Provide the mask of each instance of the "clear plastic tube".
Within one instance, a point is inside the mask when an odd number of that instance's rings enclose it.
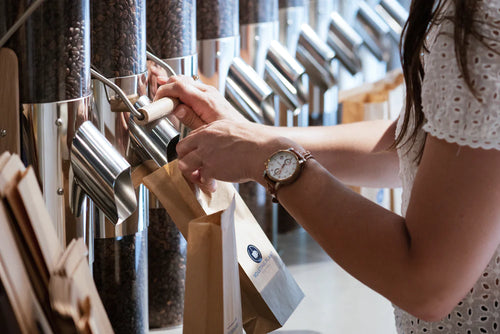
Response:
[[[248,24],[270,22],[278,21],[278,0],[240,0],[240,15],[239,13],[240,20],[240,24]]]
[[[197,0],[197,39],[200,40],[221,38],[239,35],[239,5],[238,0]]]
[[[109,78],[114,78],[135,75],[142,73],[146,71],[146,7],[145,0],[93,0],[91,4],[92,48],[92,65],[102,74]]]
[[[147,38],[148,44],[154,54],[162,59],[167,59],[188,56],[192,55],[196,53],[196,0],[147,0]]]
[[[90,92],[90,37],[89,14],[89,0],[53,0],[44,2],[11,38],[7,45],[15,51],[19,59],[20,67],[20,98],[22,103],[45,103],[70,100],[88,96]],[[32,1],[22,0],[10,0],[4,3],[6,16],[3,24],[10,27],[20,15],[28,8]]]

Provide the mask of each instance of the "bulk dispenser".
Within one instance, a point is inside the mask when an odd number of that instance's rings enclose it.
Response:
[[[92,66],[95,71],[93,83],[94,101],[99,130],[113,146],[126,160],[133,169],[142,163],[140,152],[134,145],[129,132],[130,112],[130,105],[136,102],[140,96],[147,95],[146,62],[146,5],[144,0],[93,0],[91,4]],[[148,272],[147,250],[149,212],[148,191],[143,185],[138,185],[135,192],[137,208],[132,216],[119,225],[114,225],[100,209],[94,212],[95,225],[94,258],[93,270],[96,285],[113,327],[116,333],[145,333],[149,332],[148,317]],[[129,101],[124,101],[117,92],[119,89]]]
[[[309,108],[309,125],[333,125],[338,123],[338,86],[337,84],[339,67],[338,60],[330,59],[327,67],[325,67],[327,71],[330,69],[334,82],[329,83],[326,79],[316,83],[311,81],[309,88],[310,101]],[[330,14],[337,9],[336,2],[329,0],[310,0],[308,9],[309,15],[309,25],[316,34],[318,38],[322,43],[326,43],[328,31],[328,27],[330,22]],[[307,35],[314,35],[312,34],[307,34],[307,29],[302,31],[305,39]],[[317,37],[311,37],[313,40]],[[332,51],[324,51],[330,53]],[[335,58],[335,53],[332,57]]]
[[[234,58],[239,55],[240,46],[239,27],[239,1],[235,0],[197,0],[197,21],[198,59],[198,67],[200,79],[205,83],[214,86],[224,93],[226,77]]]
[[[151,195],[149,201],[149,214],[150,218],[149,233],[149,316],[150,328],[165,328],[182,324],[183,318],[186,253],[187,249],[185,240],[168,214],[155,197]],[[157,86],[157,72],[169,77],[172,73],[166,71],[162,63],[166,63],[175,73],[190,76],[196,75],[198,71],[198,63],[196,46],[196,0],[147,0],[147,38],[148,48],[150,52],[148,64],[150,97],[153,99]],[[162,166],[176,157],[174,141],[169,142],[166,149],[161,150],[168,155],[154,159],[158,165]],[[166,120],[162,120],[156,126],[148,125],[147,129],[156,129],[152,134],[160,132],[167,133],[169,128]],[[149,102],[140,101],[141,106]],[[176,135],[170,129],[171,136]],[[179,129],[181,124],[175,124]]]
[[[25,164],[33,166],[43,193],[45,202],[61,242],[64,245],[76,236],[82,236],[89,240],[88,235],[91,231],[90,202],[87,198],[83,198],[79,216],[74,214],[70,204],[75,181],[71,166],[71,152],[72,140],[81,124],[93,117],[90,111],[91,101],[90,76],[90,46],[89,1],[55,0],[42,4],[11,38],[8,44],[18,56],[20,68],[20,100],[22,104],[21,121],[21,154]],[[14,0],[5,3],[7,25],[11,26],[15,22],[7,22],[20,16],[31,2]]]

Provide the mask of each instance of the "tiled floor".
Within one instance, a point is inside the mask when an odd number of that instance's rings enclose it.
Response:
[[[306,296],[299,306],[282,329],[272,332],[278,334],[388,334],[394,334],[395,332],[392,306],[387,300],[363,285],[349,275],[331,260],[311,237],[303,229],[298,229],[291,232],[280,235],[278,241],[278,249],[285,263],[303,290]],[[155,331],[154,334],[182,334],[182,328],[165,331]]]
[[[333,334],[337,333],[348,334],[393,334],[395,331],[392,305],[387,300],[360,283],[333,262],[312,238],[301,228],[290,233],[279,236],[278,248],[285,263],[303,290],[306,296],[302,302],[283,328],[272,333],[307,334]]]

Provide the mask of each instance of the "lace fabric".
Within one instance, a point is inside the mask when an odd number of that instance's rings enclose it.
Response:
[[[412,147],[410,142],[397,149],[400,160],[400,175],[403,184],[402,215],[406,215],[413,184],[418,167],[416,160],[419,150],[425,139],[425,132],[448,142],[474,148],[493,149],[500,150],[500,56],[493,52],[476,40],[471,41],[468,58],[473,86],[478,94],[478,99],[470,92],[458,67],[455,54],[453,35],[453,23],[445,19],[434,31],[429,53],[424,56],[425,77],[422,88],[423,111],[426,119],[424,126],[419,131],[416,141]],[[418,319],[395,306],[396,327],[399,333],[409,334],[432,333],[495,333],[500,331],[500,246],[474,286],[452,312],[441,321],[429,323]],[[500,39],[500,0],[479,0],[479,14],[486,24],[481,27],[482,33],[493,39]],[[500,46],[496,42],[489,41],[489,46],[497,51]],[[397,133],[401,131],[403,117],[399,118]],[[449,5],[446,15],[452,15],[454,8]]]

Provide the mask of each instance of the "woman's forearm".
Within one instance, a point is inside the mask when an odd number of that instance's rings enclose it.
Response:
[[[369,121],[325,127],[273,128],[273,131],[279,135],[293,140],[311,152],[322,165],[344,183],[353,186],[378,187],[396,187],[401,185],[398,175],[399,169],[399,163],[396,150],[388,150],[394,141],[396,125],[394,121],[381,121]]]

